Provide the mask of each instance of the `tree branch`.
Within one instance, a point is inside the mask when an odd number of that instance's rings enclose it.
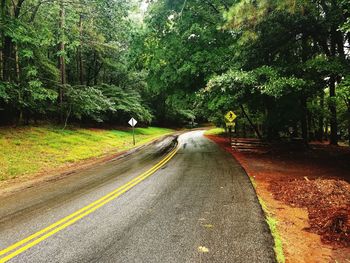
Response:
[[[21,8],[25,0],[19,0],[15,8],[14,13],[15,18],[18,18],[20,13]]]
[[[220,0],[220,1],[224,6],[225,10],[228,11],[230,10],[230,8],[228,4],[225,0]]]
[[[217,14],[221,14],[221,13],[213,3],[209,1],[203,1],[212,8]]]

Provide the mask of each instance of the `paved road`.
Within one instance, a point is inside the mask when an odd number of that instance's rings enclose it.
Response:
[[[178,152],[170,152],[171,156],[158,166],[157,171],[129,190],[68,226],[57,225],[15,248],[0,257],[0,259],[16,251],[23,250],[8,262],[248,262],[274,262],[273,242],[253,189],[245,173],[233,158],[215,144],[202,136],[202,132],[196,131],[179,136]],[[161,150],[165,145],[156,144],[123,159],[115,160],[61,180],[23,191],[15,197],[9,197],[1,200],[0,215],[0,249],[5,249],[15,242],[20,241],[84,207],[130,181],[160,162],[168,154]],[[46,237],[45,234],[60,227],[63,228]],[[27,249],[26,245],[37,241],[41,241]]]

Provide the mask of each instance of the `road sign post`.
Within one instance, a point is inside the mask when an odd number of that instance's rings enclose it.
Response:
[[[129,123],[130,126],[132,126],[133,136],[133,145],[137,144],[136,143],[135,138],[135,127],[137,123],[137,121],[133,118],[131,118],[128,123]]]
[[[229,138],[230,143],[231,141],[232,130],[235,126],[234,120],[238,117],[237,116],[233,111],[228,111],[230,112],[227,112],[225,116],[224,116],[225,118],[226,126],[227,130],[228,128]]]
[[[235,126],[235,123],[231,122],[233,123],[227,122],[226,125],[228,132],[229,136],[229,140],[231,141],[232,135],[232,131]]]

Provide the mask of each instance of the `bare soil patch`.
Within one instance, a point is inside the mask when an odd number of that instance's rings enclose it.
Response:
[[[270,211],[278,221],[278,231],[282,237],[283,247],[287,262],[350,262],[350,149],[346,147],[337,147],[321,144],[312,144],[308,147],[294,147],[297,145],[277,145],[269,146],[252,143],[247,148],[247,140],[242,140],[243,146],[240,152],[240,139],[236,140],[236,147],[232,148],[229,144],[227,139],[219,136],[207,136],[230,152],[242,165],[249,175],[257,184],[256,192],[267,204]]]

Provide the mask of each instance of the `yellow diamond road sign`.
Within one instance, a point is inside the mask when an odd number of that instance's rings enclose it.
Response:
[[[225,116],[225,117],[228,122],[233,122],[237,117],[233,111],[229,111]]]

